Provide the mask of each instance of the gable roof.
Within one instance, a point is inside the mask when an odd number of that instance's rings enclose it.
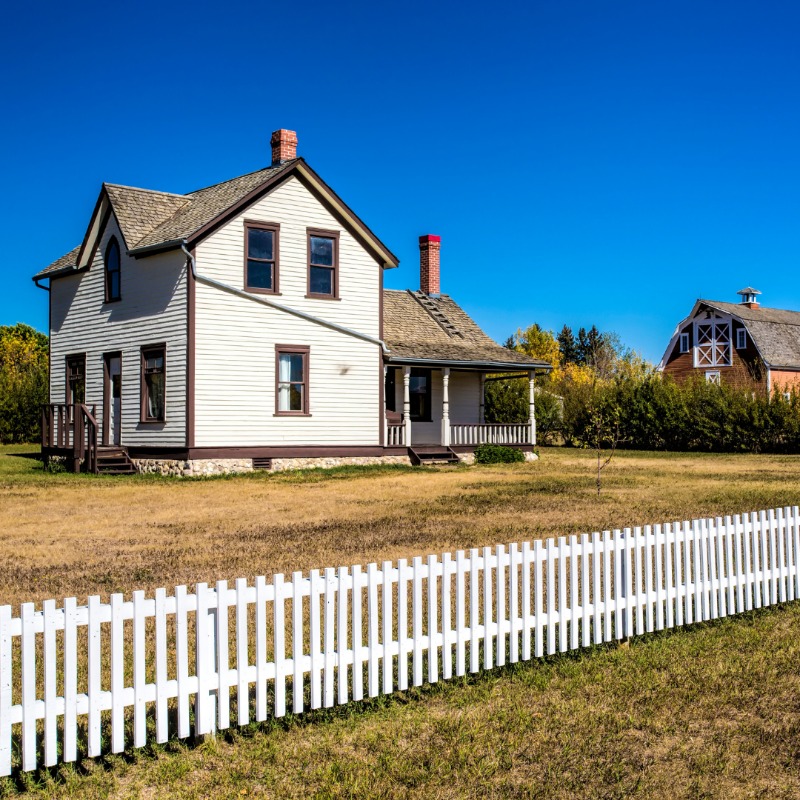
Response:
[[[178,247],[184,241],[194,244],[278,183],[294,175],[327,206],[332,213],[366,246],[384,267],[396,267],[400,261],[300,157],[250,173],[183,195],[104,183],[82,245],[54,262],[34,276],[34,280],[50,277],[88,265],[86,254],[92,251],[92,243],[100,236],[107,215],[111,210],[115,214],[129,253],[137,257]]]
[[[389,362],[410,364],[421,363],[462,365],[474,368],[494,368],[498,371],[520,369],[552,369],[548,363],[502,347],[485,334],[466,312],[446,294],[433,298],[420,292],[383,290],[384,339],[390,351],[388,357]]]
[[[708,308],[717,310],[740,321],[747,330],[766,365],[772,368],[785,368],[800,371],[800,312],[795,311],[762,307],[750,308],[745,304],[711,300],[697,299],[690,315],[679,323],[661,362],[662,367],[672,351],[677,335],[686,323],[690,321],[702,310]]]

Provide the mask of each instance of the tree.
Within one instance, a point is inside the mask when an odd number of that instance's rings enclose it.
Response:
[[[518,330],[514,337],[515,345],[514,349],[530,357],[540,359],[551,364],[555,369],[561,365],[561,354],[559,344],[552,332],[543,329],[539,324],[535,323],[523,330]]]
[[[0,442],[34,442],[39,436],[41,406],[48,401],[48,337],[27,325],[20,323],[14,326],[0,326]]]
[[[565,324],[556,338],[558,342],[561,356],[562,364],[577,363],[578,353],[577,343],[575,337],[571,328]]]

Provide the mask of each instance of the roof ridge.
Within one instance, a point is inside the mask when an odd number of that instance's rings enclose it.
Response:
[[[224,180],[205,186],[199,188],[186,193],[186,196],[195,195],[199,193],[252,175],[272,169],[278,169],[301,160],[301,158],[297,158],[287,160],[278,165],[272,165],[264,167]]]
[[[162,195],[180,198],[187,201],[192,199],[183,194],[150,189],[145,188],[107,182],[104,181],[102,185],[111,187]]]
[[[701,298],[698,298],[697,302],[717,306],[738,307],[740,306],[748,310],[746,305],[740,303],[725,301],[710,300]],[[800,310],[764,306],[759,304],[757,310],[761,312],[766,311],[775,311],[783,313],[795,314],[800,315]]]

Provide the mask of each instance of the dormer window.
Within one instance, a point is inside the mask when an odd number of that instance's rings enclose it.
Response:
[[[338,298],[339,289],[338,284],[338,232],[308,229],[308,289],[307,293],[308,297],[334,299]]]
[[[112,237],[109,242],[106,249],[104,262],[105,266],[105,302],[113,302],[121,299],[121,288],[120,249],[116,238]]]

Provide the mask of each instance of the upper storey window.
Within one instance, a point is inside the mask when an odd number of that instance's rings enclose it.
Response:
[[[338,233],[334,232],[308,229],[308,297],[336,299],[339,295],[338,276]]]
[[[259,293],[278,293],[279,279],[279,225],[256,222],[245,222],[245,267],[244,284],[247,291]]]
[[[105,302],[111,302],[121,300],[121,281],[120,249],[116,238],[112,237],[107,246],[105,254]]]

